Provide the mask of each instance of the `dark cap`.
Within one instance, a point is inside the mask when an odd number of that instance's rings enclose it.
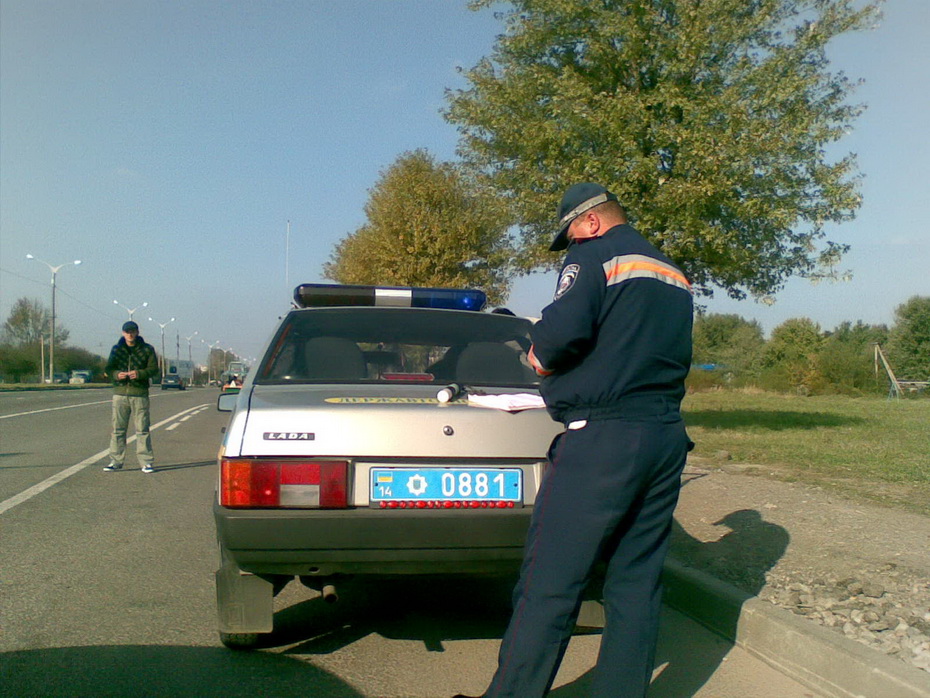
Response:
[[[559,231],[549,248],[550,251],[560,251],[566,249],[569,244],[567,233],[568,228],[572,221],[580,215],[590,209],[607,201],[618,201],[617,197],[599,184],[587,182],[573,185],[566,190],[562,198],[559,208]]]
[[[133,321],[128,321],[122,325],[122,331],[124,332],[134,331],[138,332],[138,325]]]

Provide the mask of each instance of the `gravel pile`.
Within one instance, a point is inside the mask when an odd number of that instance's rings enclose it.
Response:
[[[855,640],[930,672],[930,581],[899,569],[890,563],[878,569],[862,570],[860,575],[841,579],[770,572],[768,583],[759,593],[759,597]]]
[[[930,517],[845,498],[815,486],[748,475],[748,467],[721,469],[691,463],[687,469],[672,535],[671,555],[688,566],[700,569],[738,588],[843,635],[930,673]]]

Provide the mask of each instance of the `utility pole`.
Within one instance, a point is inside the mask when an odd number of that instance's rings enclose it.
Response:
[[[160,370],[163,377],[166,372],[165,343],[165,327],[176,319],[173,317],[165,323],[159,323],[149,316],[149,321],[159,325],[161,332],[161,343]]]
[[[55,266],[31,254],[27,254],[25,258],[35,260],[43,263],[48,267],[52,274],[51,280],[52,296],[50,337],[49,352],[49,367],[48,382],[52,383],[54,379],[54,355],[55,335],[56,313],[56,278],[58,271],[67,264],[63,264]],[[81,265],[81,260],[75,260],[70,264]]]

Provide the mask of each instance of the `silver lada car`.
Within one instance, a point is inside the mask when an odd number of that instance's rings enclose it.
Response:
[[[219,457],[219,486],[214,511],[222,563],[216,575],[220,637],[228,647],[249,648],[273,628],[273,595],[294,578],[333,599],[340,581],[354,575],[490,575],[517,571],[526,531],[552,437],[561,429],[540,406],[536,378],[527,361],[529,320],[504,312],[484,312],[485,296],[481,291],[368,287],[307,284],[295,289],[296,308],[283,318],[256,368],[250,372],[239,394],[222,394],[217,407],[232,412]],[[493,399],[513,403],[500,408],[484,406]]]

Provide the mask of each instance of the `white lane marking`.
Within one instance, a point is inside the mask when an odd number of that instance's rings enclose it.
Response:
[[[192,412],[183,417],[176,423],[166,428],[166,431],[170,431],[175,429],[188,420],[193,417],[208,409],[209,405],[203,405],[196,409]]]
[[[5,415],[0,416],[0,420],[16,417],[25,416],[42,413],[61,410],[70,409],[78,407],[112,403],[112,398],[105,400],[85,403],[81,403],[73,405],[55,407]],[[158,395],[151,395],[150,398],[165,397]],[[24,398],[16,398],[20,400]]]
[[[21,504],[74,474],[109,455],[108,448],[68,468],[25,490],[19,494],[0,502],[0,515],[16,506]],[[151,432],[187,413],[207,407],[209,405],[199,405],[180,412],[150,427]],[[134,442],[137,436],[133,436],[127,439],[127,444]]]
[[[16,417],[24,416],[41,413],[75,408],[78,407],[94,405],[111,403],[112,399],[106,400],[58,407],[35,410],[31,411],[0,416],[0,420]]]

